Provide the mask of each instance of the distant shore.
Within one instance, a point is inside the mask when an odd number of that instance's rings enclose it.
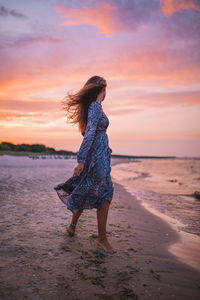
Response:
[[[43,152],[39,152],[21,151],[0,151],[0,155],[4,155],[21,156],[30,156],[35,157],[33,156],[38,156],[38,158],[44,156],[49,157],[50,155],[53,159],[54,156],[62,158],[72,158],[76,159],[76,154],[64,154],[66,155],[60,154],[55,154]],[[111,154],[112,159],[113,158],[124,159],[145,159],[143,158],[152,159],[167,159],[178,158],[175,156],[143,156],[129,155]]]

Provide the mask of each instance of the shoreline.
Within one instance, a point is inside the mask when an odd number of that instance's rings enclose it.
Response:
[[[181,241],[181,236],[177,231],[159,216],[154,215],[151,210],[151,213],[145,206],[126,190],[124,186],[114,181],[116,196],[118,199],[116,206],[118,209],[118,217],[115,217],[119,224],[125,228],[131,228],[131,234],[126,235],[120,244],[120,252],[125,242],[131,247],[125,249],[132,252],[134,256],[128,257],[130,265],[134,265],[137,261],[142,266],[141,268],[143,273],[142,280],[145,282],[144,287],[147,280],[147,286],[152,285],[152,289],[149,290],[149,299],[194,299],[198,299],[199,295],[199,281],[200,271],[182,261],[173,253],[169,249]],[[156,283],[150,280],[148,281],[148,272],[152,274],[154,279],[157,278]],[[114,215],[110,218],[114,221]],[[143,299],[148,299],[144,297]]]
[[[184,224],[174,218],[168,216],[151,207],[146,203],[143,201],[141,201],[141,205],[143,206],[150,212],[154,215],[157,216],[167,223],[179,236],[179,240],[176,242],[169,245],[168,250],[178,258],[181,262],[185,263],[194,268],[200,271],[200,256],[199,252],[200,246],[200,237],[194,234],[188,233],[178,228],[180,227],[184,227]],[[116,165],[122,163],[126,163],[133,162],[133,160],[129,159],[123,160],[125,159],[117,160],[119,161],[114,161],[112,165]],[[113,179],[115,182],[120,184],[121,185],[133,196],[130,189],[127,187],[121,184],[120,182]]]

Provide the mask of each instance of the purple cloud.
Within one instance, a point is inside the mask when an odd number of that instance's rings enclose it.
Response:
[[[56,43],[63,42],[63,39],[58,38],[50,36],[41,36],[37,35],[33,36],[29,35],[22,35],[18,37],[10,37],[0,33],[0,35],[1,43],[0,48],[13,47],[21,47],[28,46],[32,44],[41,43],[52,43],[52,44]]]
[[[22,18],[26,19],[29,18],[25,15],[16,11],[15,9],[7,9],[6,7],[2,6],[0,6],[0,16],[2,17],[6,17],[10,16],[18,18]]]

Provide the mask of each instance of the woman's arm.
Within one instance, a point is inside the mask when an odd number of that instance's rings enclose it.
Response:
[[[102,109],[95,100],[90,105],[88,109],[88,114],[87,125],[83,140],[77,155],[77,162],[85,162],[88,152],[93,142],[95,135],[95,133],[99,119],[101,115],[101,111]]]

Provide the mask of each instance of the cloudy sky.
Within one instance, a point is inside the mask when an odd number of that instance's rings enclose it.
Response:
[[[108,0],[104,1],[82,0],[40,0],[36,1],[30,0],[0,0],[0,67],[0,99],[1,103],[0,120],[1,141],[16,143],[41,143],[53,148],[78,151],[82,138],[77,127],[67,123],[61,102],[67,92],[77,92],[92,75],[103,76],[107,81],[107,94],[102,106],[110,122],[108,129],[109,142],[114,154],[199,156],[200,152],[200,33],[200,0]]]

